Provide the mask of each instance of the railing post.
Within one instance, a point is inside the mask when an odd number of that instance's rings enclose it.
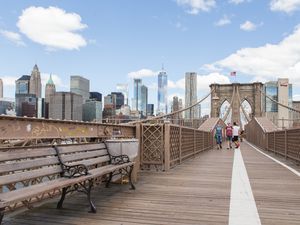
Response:
[[[164,166],[164,170],[167,171],[170,169],[170,124],[164,124],[164,129],[165,127],[164,132],[164,160],[165,164]]]
[[[287,159],[287,129],[285,129],[285,159]]]
[[[275,148],[276,140],[275,136],[276,134],[274,130],[274,140],[273,141],[274,145],[273,150],[275,155],[276,153],[276,146]]]
[[[133,182],[137,182],[138,172],[139,170],[140,172],[140,166],[141,158],[140,160],[141,154],[141,150],[142,146],[141,141],[142,137],[141,139],[141,125],[142,124],[138,123],[136,125],[136,138],[138,141],[138,146],[139,144],[138,149],[139,149],[138,154],[135,160],[135,164],[133,170]]]
[[[266,150],[269,151],[268,145],[269,143],[269,137],[268,133],[265,133],[266,139]]]
[[[193,141],[194,145],[193,147],[195,148],[193,148],[194,154],[194,158],[196,155],[196,130],[194,130],[193,133],[193,137],[194,143]]]
[[[182,160],[182,127],[180,127],[179,136],[179,164],[181,164]]]

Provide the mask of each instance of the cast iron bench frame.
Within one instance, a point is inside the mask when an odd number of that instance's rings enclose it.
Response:
[[[28,208],[32,208],[32,204],[30,203],[30,199],[35,196],[35,192],[39,190],[39,186],[44,187],[43,192],[48,192],[57,190],[61,190],[61,197],[57,205],[58,209],[62,208],[65,197],[68,193],[75,191],[85,193],[87,196],[90,207],[90,211],[88,212],[96,213],[96,208],[91,199],[91,193],[92,187],[96,185],[99,180],[102,182],[104,176],[106,184],[105,186],[108,187],[114,175],[127,175],[129,180],[129,184],[134,191],[135,187],[132,181],[132,174],[134,163],[133,161],[132,163],[127,155],[121,155],[115,156],[111,155],[105,142],[104,143],[105,148],[100,149],[107,155],[98,156],[101,157],[108,156],[109,160],[104,161],[107,165],[95,165],[91,168],[85,164],[85,160],[77,160],[72,163],[66,163],[63,159],[62,153],[60,150],[68,145],[54,146],[51,147],[56,151],[51,155],[56,158],[60,167],[59,176],[52,180],[35,184],[19,189],[13,189],[8,192],[0,193],[0,224],[1,224],[6,208],[15,203],[20,202]],[[0,174],[0,186],[1,184],[1,177],[7,180],[11,180],[15,175],[15,171],[12,171],[7,174]],[[79,153],[75,151],[69,157],[76,158],[76,154],[78,154],[77,158],[80,158]],[[32,173],[39,172],[38,168],[37,170],[32,170]],[[94,160],[98,158],[96,157],[91,159]],[[97,150],[93,149],[95,154]],[[42,193],[36,193],[36,196],[40,194]],[[36,154],[36,158],[40,157]],[[22,189],[26,191],[22,193]],[[3,184],[6,181],[2,181]]]

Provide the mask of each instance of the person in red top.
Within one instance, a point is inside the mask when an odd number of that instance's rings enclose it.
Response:
[[[228,149],[230,149],[228,148],[232,149],[232,140],[233,128],[230,123],[228,123],[225,129],[226,133],[226,137],[228,144],[227,150]]]

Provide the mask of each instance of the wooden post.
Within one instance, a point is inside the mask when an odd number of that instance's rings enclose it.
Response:
[[[135,164],[134,166],[132,178],[133,178],[133,182],[137,182],[138,178],[138,173],[140,170],[140,164],[141,160],[140,156],[141,158],[142,145],[141,140],[142,142],[141,134],[142,136],[141,129],[141,125],[142,124],[138,123],[136,125],[136,138],[138,141],[138,145],[139,145],[138,147],[139,151],[138,149],[138,154],[135,160]]]
[[[274,139],[273,144],[274,142],[274,146],[273,149],[275,155],[276,153],[276,149],[275,144],[276,144],[275,140],[275,136],[276,134],[274,130]]]
[[[268,145],[269,143],[269,134],[267,133],[265,133],[266,141],[266,150],[269,151]]]
[[[194,158],[196,155],[196,131],[194,128],[193,134],[194,144],[193,144]]]
[[[285,159],[287,159],[287,129],[285,129]]]
[[[164,124],[164,129],[165,127],[164,132],[164,160],[165,164],[164,166],[164,170],[167,171],[170,169],[170,124]]]
[[[180,125],[179,138],[179,164],[181,164],[182,160],[182,128]]]

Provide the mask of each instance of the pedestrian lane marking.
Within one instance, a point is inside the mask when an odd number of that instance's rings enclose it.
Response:
[[[232,173],[231,189],[230,204],[229,221],[228,225],[261,225],[260,219],[254,198],[248,176],[243,159],[240,149],[239,148],[234,150],[234,157]]]

